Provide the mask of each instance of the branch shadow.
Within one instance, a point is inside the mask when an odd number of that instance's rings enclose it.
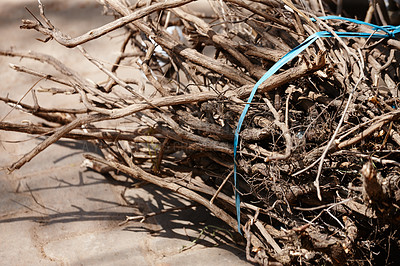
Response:
[[[184,252],[196,246],[207,247],[217,247],[228,251],[246,262],[244,248],[235,243],[235,232],[220,220],[209,212],[207,208],[200,206],[164,213],[147,219],[143,222],[137,221],[130,221],[122,226],[118,226],[129,216],[137,216],[160,211],[165,209],[188,206],[192,203],[179,194],[163,189],[151,184],[129,189],[130,193],[124,196],[128,203],[122,204],[116,200],[105,198],[100,194],[85,195],[80,202],[63,207],[54,207],[51,203],[47,205],[40,203],[41,199],[46,199],[46,193],[59,193],[64,195],[69,192],[61,192],[65,190],[72,189],[77,191],[96,190],[96,186],[103,186],[114,187],[123,191],[124,184],[111,183],[101,175],[91,171],[79,172],[74,178],[66,177],[57,177],[57,172],[50,175],[50,184],[43,185],[37,184],[24,190],[20,190],[19,194],[29,195],[36,203],[17,202],[19,200],[11,199],[15,203],[30,211],[20,215],[13,215],[0,218],[0,224],[11,223],[32,222],[42,227],[55,226],[94,221],[106,221],[114,224],[113,230],[121,230],[128,233],[145,232],[155,238],[164,238],[172,241],[181,240],[183,244],[180,252]],[[87,208],[91,204],[95,204],[95,209]]]
[[[222,221],[215,216],[205,207],[201,205],[197,205],[192,208],[183,209],[176,212],[168,212],[154,217],[154,223],[160,226],[159,230],[153,230],[148,232],[153,236],[174,239],[187,240],[191,241],[194,245],[199,245],[207,247],[220,247],[228,250],[243,260],[245,260],[244,246],[240,246],[240,236]],[[178,194],[151,184],[142,188],[153,197],[151,201],[145,200],[139,196],[130,195],[126,197],[129,202],[134,202],[147,207],[146,211],[158,212],[164,209],[188,206],[191,202],[182,196]],[[142,227],[138,227],[137,222],[124,227],[124,231],[138,232],[149,229]],[[153,218],[149,218],[145,222],[152,222]],[[187,247],[183,247],[183,250],[187,248],[190,250],[191,246]]]

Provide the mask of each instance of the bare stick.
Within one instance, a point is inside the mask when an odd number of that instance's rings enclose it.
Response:
[[[229,144],[222,142],[217,141],[197,135],[187,131],[181,128],[178,123],[177,123],[170,117],[164,114],[160,114],[159,116],[180,136],[184,139],[187,139],[192,141],[196,143],[197,146],[203,147],[207,150],[212,146],[214,150],[223,152],[229,154],[233,154],[233,148]]]
[[[281,253],[283,251],[273,238],[268,232],[265,228],[261,223],[260,221],[256,220],[255,223],[256,227],[260,230],[261,233],[267,241],[274,249],[277,254]]]
[[[18,105],[32,89],[41,81],[46,77],[43,77],[41,78],[32,85],[28,90],[18,101],[12,109],[0,120],[0,122],[3,122],[6,118]]]
[[[95,87],[95,85],[82,78],[79,74],[65,65],[59,60],[58,60],[52,56],[45,54],[32,51],[25,51],[3,50],[0,49],[0,55],[5,56],[18,57],[31,59],[46,63],[52,66],[58,71],[69,79],[70,85],[77,90],[83,90],[89,93],[94,97],[100,98],[101,100],[114,106],[122,107],[122,105],[116,101],[120,100],[111,96],[102,92]]]
[[[71,48],[89,41],[100,37],[108,33],[124,26],[134,21],[144,17],[152,13],[157,11],[180,6],[189,3],[194,0],[171,0],[173,1],[165,2],[155,3],[137,10],[130,14],[100,27],[92,30],[76,38],[72,38],[64,34],[54,27],[46,28],[39,22],[28,20],[23,20],[23,25],[20,27],[23,29],[34,29],[39,32],[52,38],[62,45]],[[45,19],[48,25],[51,25],[50,21],[44,15],[42,2],[39,2],[39,6],[41,13],[43,19]]]
[[[22,102],[10,99],[9,98],[0,96],[0,101],[2,101],[5,103],[17,105],[29,111],[41,112],[50,113],[59,113],[78,114],[83,114],[88,112],[87,108],[73,109],[75,108],[50,108],[40,107],[40,105],[37,109],[33,106],[23,103]]]
[[[129,222],[130,221],[141,220],[138,222],[142,223],[147,219],[151,217],[157,216],[163,214],[171,212],[179,211],[189,209],[194,207],[198,205],[196,204],[193,204],[186,206],[163,209],[157,212],[154,212],[143,215],[135,216],[127,216],[125,221],[122,222],[117,225],[121,226]]]
[[[338,143],[337,145],[339,149],[343,149],[351,145],[353,145],[357,143],[377,130],[387,123],[396,119],[400,116],[400,112],[396,110],[393,114],[385,115],[379,120],[366,129],[362,132],[354,137],[348,140]]]
[[[380,158],[359,152],[355,151],[341,150],[342,151],[338,151],[332,154],[333,156],[342,155],[350,155],[367,159],[370,159],[375,162],[382,164],[390,164],[398,166],[400,166],[400,162],[398,162],[394,160],[392,160]]]
[[[326,156],[329,150],[329,149],[335,140],[337,135],[338,134],[342,124],[344,121],[347,115],[347,111],[352,101],[352,98],[357,87],[360,81],[362,80],[363,76],[361,76],[355,86],[351,93],[349,95],[347,103],[345,107],[341,118],[335,130],[335,131],[321,156],[320,160],[317,175],[314,184],[317,190],[317,195],[319,200],[322,201],[322,197],[321,195],[319,183],[319,179],[321,174],[325,156]]]
[[[210,201],[210,204],[214,204],[213,203],[215,199],[218,195],[222,189],[225,184],[231,176],[233,174],[233,170],[232,170],[223,181],[213,196]]]
[[[68,86],[71,84],[63,80],[48,74],[42,73],[39,72],[32,69],[27,68],[27,67],[15,65],[16,64],[10,64],[10,67],[15,70],[19,72],[22,72],[36,76],[44,78],[46,78],[46,80],[50,80],[64,85]]]
[[[170,95],[168,92],[162,85],[152,74],[149,67],[148,63],[151,59],[152,56],[155,49],[155,45],[149,41],[148,42],[147,40],[143,42],[146,44],[147,48],[146,56],[145,57],[142,64],[138,62],[136,62],[140,65],[143,72],[147,78],[155,88],[162,96],[166,96]]]
[[[352,99],[355,92],[360,82],[364,79],[364,74],[363,69],[364,63],[362,59],[357,63],[359,63],[360,71],[360,76],[349,95],[347,103],[343,111],[343,113],[339,122],[335,130],[335,131],[321,156],[318,169],[317,175],[314,184],[317,190],[317,195],[319,200],[322,201],[322,197],[321,195],[319,183],[319,179],[321,174],[325,156],[326,156],[331,146],[335,140],[338,133],[344,121],[347,116],[347,112],[349,107],[352,102]],[[359,50],[360,56],[361,59],[362,57],[361,52]],[[347,50],[348,50],[348,46],[344,46]]]
[[[290,156],[292,148],[292,139],[289,130],[286,125],[286,123],[284,123],[279,120],[280,118],[278,113],[271,103],[268,99],[269,98],[264,98],[265,103],[266,102],[268,107],[273,114],[275,119],[274,122],[281,130],[286,142],[285,154],[275,154],[271,156],[265,158],[266,163],[267,161],[278,160],[284,160],[288,158]]]
[[[114,130],[91,129],[91,132],[84,132],[80,130],[73,130],[70,132],[66,133],[61,137],[64,138],[74,139],[81,140],[86,140],[101,139],[110,141],[123,140],[133,141],[137,135],[132,132],[126,131],[127,132],[122,131]],[[6,122],[0,122],[0,130],[3,130],[17,132],[21,132],[29,134],[33,134],[45,136],[46,135],[50,135],[55,132],[58,128],[51,128],[33,125],[19,124],[10,123]]]
[[[38,154],[52,144],[58,140],[66,133],[79,126],[92,120],[97,119],[104,115],[100,115],[85,115],[78,118],[73,121],[69,124],[63,126],[56,130],[54,134],[38,145],[33,149],[16,162],[11,165],[8,169],[9,173],[10,173],[17,169],[21,168],[24,164],[28,162]]]

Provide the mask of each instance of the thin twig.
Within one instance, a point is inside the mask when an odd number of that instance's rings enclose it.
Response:
[[[14,106],[0,121],[1,122],[3,122],[7,117],[20,103],[31,90],[41,81],[47,77],[43,77],[41,78],[32,85],[27,91],[18,101],[19,102],[16,102]]]
[[[154,212],[143,215],[133,216],[127,216],[125,220],[117,225],[121,226],[124,225],[129,222],[131,221],[140,220],[139,222],[142,223],[147,219],[152,217],[167,213],[171,212],[180,211],[192,208],[198,206],[198,204],[190,204],[190,205],[179,207],[170,208],[166,209],[163,209],[157,212]]]
[[[44,27],[40,22],[35,22],[28,20],[23,20],[23,24],[20,28],[27,29],[34,29],[39,32],[52,38],[62,45],[72,48],[87,42],[98,38],[106,34],[122,27],[134,21],[142,18],[154,12],[165,9],[177,7],[191,2],[194,0],[172,0],[170,1],[157,3],[138,9],[126,16],[113,21],[107,24],[95,29],[93,29],[86,33],[78,37],[72,38],[62,33],[52,25],[50,21],[49,21],[44,14],[43,5],[39,0],[39,7],[42,18],[46,21],[46,24],[48,24],[49,28]]]
[[[338,134],[343,123],[348,114],[347,113],[349,107],[352,102],[352,99],[355,92],[360,82],[364,79],[364,73],[365,72],[361,71],[361,75],[349,95],[347,102],[340,120],[335,130],[335,131],[327,145],[322,155],[321,154],[317,175],[314,184],[317,190],[317,195],[319,200],[322,201],[322,197],[320,191],[319,180],[324,162],[325,157],[327,154],[331,146],[335,140],[337,135]],[[364,69],[363,68],[363,62],[358,62],[362,65],[360,65],[360,70]]]
[[[213,196],[210,201],[210,204],[214,204],[213,203],[215,199],[218,195],[222,189],[225,184],[232,175],[233,174],[233,170],[232,170],[223,181]]]

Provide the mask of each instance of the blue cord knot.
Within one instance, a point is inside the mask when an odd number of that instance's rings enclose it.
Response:
[[[399,33],[400,33],[400,25],[398,26],[392,26],[390,25],[388,26],[390,30],[390,38],[396,38],[396,36],[395,35]]]

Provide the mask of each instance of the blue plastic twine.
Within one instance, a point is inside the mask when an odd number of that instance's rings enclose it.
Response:
[[[279,70],[283,66],[298,55],[319,38],[334,37],[334,35],[327,31],[321,31],[310,36],[302,43],[289,52],[284,56],[269,69],[254,86],[249,97],[242,113],[239,119],[234,135],[234,175],[235,197],[235,201],[237,214],[238,232],[241,233],[240,222],[240,197],[237,188],[237,172],[236,157],[240,131],[245,117],[247,113],[253,98],[259,86],[265,81]],[[394,38],[395,34],[400,33],[400,26],[380,26],[373,24],[353,19],[336,16],[326,16],[318,18],[322,20],[329,20],[334,19],[347,21],[358,24],[370,26],[375,31],[374,33],[358,32],[334,32],[340,37],[351,37],[374,38]]]

